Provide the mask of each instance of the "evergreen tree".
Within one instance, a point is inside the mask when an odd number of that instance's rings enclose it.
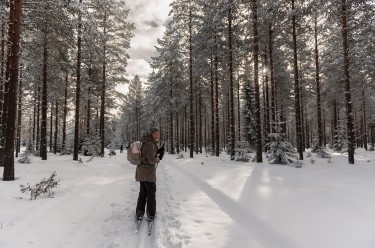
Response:
[[[270,137],[271,142],[266,144],[267,148],[267,153],[268,161],[272,164],[290,164],[295,163],[298,157],[297,158],[297,153],[294,147],[285,139],[285,135],[281,133],[272,133],[271,132]]]
[[[143,107],[144,101],[144,92],[142,87],[142,83],[138,75],[136,75],[129,85],[128,92],[124,99],[124,103],[122,109],[121,119],[124,120],[121,125],[125,125],[125,129],[128,131],[128,135],[129,141],[135,141],[140,140],[143,132],[147,127],[145,123],[145,119]],[[119,128],[124,129],[124,126]]]
[[[244,126],[245,140],[248,141],[252,149],[255,149],[256,145],[256,132],[255,111],[255,93],[254,88],[250,80],[248,80],[243,89],[243,99],[244,103],[242,112],[244,116]]]
[[[334,131],[336,133],[334,133],[332,149],[337,152],[341,152],[344,150],[345,144],[345,137],[344,130],[342,125],[342,121],[340,120],[339,119],[338,124]]]
[[[19,65],[20,40],[21,30],[22,1],[18,0],[10,1],[9,28],[9,34],[8,55],[7,62],[9,66],[6,77],[10,79],[5,83],[5,92],[4,99],[7,99],[4,105],[3,112],[3,127],[6,131],[4,150],[4,164],[3,181],[12,181],[15,179],[14,172],[14,147],[15,125],[17,102],[18,87]]]

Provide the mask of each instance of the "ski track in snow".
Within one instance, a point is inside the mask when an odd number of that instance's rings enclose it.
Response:
[[[179,208],[173,197],[173,185],[174,181],[163,164],[159,164],[157,171],[157,191],[156,195],[157,205],[157,210],[155,219],[153,225],[152,236],[148,236],[147,220],[146,216],[142,221],[137,235],[134,232],[136,228],[135,211],[139,188],[139,183],[134,181],[133,175],[132,180],[126,181],[124,187],[127,188],[126,196],[123,204],[117,203],[112,203],[111,206],[112,213],[108,218],[104,219],[102,229],[104,238],[100,242],[100,247],[105,248],[111,248],[132,247],[137,248],[172,247],[174,248],[185,247],[188,242],[189,237],[182,235],[180,230],[181,222],[176,218],[175,209]],[[129,169],[129,163],[124,164],[123,158],[118,157],[115,162],[126,169]],[[135,166],[131,166],[131,172],[134,176]]]
[[[157,205],[157,218],[155,222],[159,227],[155,229],[157,237],[161,237],[161,239],[156,243],[157,247],[173,247],[177,248],[181,247],[185,247],[189,242],[190,237],[182,234],[180,229],[181,223],[178,219],[177,212],[181,211],[180,210],[180,205],[175,201],[174,194],[174,184],[176,183],[171,175],[169,174],[168,169],[162,162],[158,167],[158,176],[159,178],[157,183],[158,197],[159,205]]]

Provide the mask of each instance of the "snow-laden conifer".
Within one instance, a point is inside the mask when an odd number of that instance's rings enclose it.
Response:
[[[291,145],[291,143],[286,140],[284,134],[280,133],[272,133],[268,135],[271,141],[271,142],[267,143],[266,146],[268,151],[267,152],[267,156],[269,163],[274,164],[291,164],[296,162],[298,157],[297,158],[297,153],[295,148]]]

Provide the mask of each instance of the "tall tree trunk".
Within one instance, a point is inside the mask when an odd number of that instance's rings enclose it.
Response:
[[[263,108],[263,126],[262,139],[265,140],[265,143],[267,143],[267,139],[266,141],[267,136],[267,118],[266,101],[266,88],[264,72],[263,67],[263,62],[262,65],[262,90]]]
[[[177,150],[177,154],[180,154],[180,143],[181,145],[180,138],[180,123],[178,113],[176,113],[176,138],[177,142],[176,146]]]
[[[303,94],[304,92],[302,87],[300,87],[300,108],[301,120],[301,124],[302,130],[301,128],[302,134],[302,151],[305,151],[306,147],[306,133],[305,116],[303,102]]]
[[[103,56],[103,70],[102,74],[103,74],[101,94],[101,99],[100,118],[100,130],[101,150],[101,156],[104,157],[105,136],[105,106],[106,86],[106,40],[107,20],[107,11],[105,11],[104,16],[103,26],[104,30],[103,31],[104,35]],[[139,135],[139,132],[136,134]]]
[[[346,0],[341,0],[341,13],[342,35],[343,48],[344,70],[345,95],[346,109],[347,126],[348,148],[348,158],[349,164],[354,164],[354,151],[355,149],[354,144],[355,140],[354,136],[353,113],[352,109],[351,90],[350,82],[349,61],[349,54],[348,35],[349,31],[348,30],[348,24],[347,20],[348,16],[348,8]]]
[[[0,80],[0,127],[1,125],[0,132],[0,143],[1,147],[3,147],[4,138],[3,135],[3,131],[4,125],[3,127],[4,113],[3,108],[5,88],[5,80],[6,80],[4,76],[5,68],[5,39],[5,20],[1,20],[1,59]],[[3,149],[4,148],[0,148],[0,157],[3,157]],[[3,159],[0,158],[0,166],[3,167]]]
[[[63,119],[62,136],[62,144],[61,151],[64,152],[65,152],[66,146],[66,121],[68,109],[67,108],[68,89],[68,72],[66,72],[65,78],[65,82],[64,99],[64,108]]]
[[[235,126],[234,105],[234,92],[233,71],[233,54],[232,33],[232,17],[233,19],[232,12],[232,0],[229,1],[228,18],[228,36],[229,58],[229,108],[230,106],[229,115],[229,120],[230,144],[229,142],[230,154],[231,158],[233,161],[235,154]]]
[[[7,53],[6,63],[4,64],[3,69],[5,69],[5,76],[2,81],[3,85],[3,89],[1,98],[2,102],[2,106],[1,110],[2,110],[1,120],[0,149],[0,164],[3,168],[4,164],[4,156],[5,156],[4,152],[5,141],[7,133],[6,130],[7,126],[8,104],[8,96],[10,84],[9,79],[10,71],[11,49],[12,44],[11,40],[13,28],[14,12],[14,1],[9,1],[9,8],[10,12],[9,13],[8,30]],[[3,57],[3,62],[5,62],[5,54]],[[4,37],[3,42],[7,39]]]
[[[333,122],[331,130],[331,144],[335,143],[334,142],[334,140],[335,132],[338,127],[338,118],[337,103],[335,98],[333,101]]]
[[[207,130],[208,132],[207,128],[208,130],[207,123],[207,110],[205,107],[204,120],[204,128],[203,132],[204,140],[204,144],[203,144],[205,148],[205,152],[207,155],[207,145],[208,147],[207,138],[208,135]]]
[[[91,87],[88,87],[88,92],[87,109],[87,114],[86,129],[86,133],[88,137],[90,135],[90,131],[91,121],[90,123],[91,117],[91,98],[90,100],[91,96]]]
[[[188,128],[187,109],[187,105],[185,105],[184,108],[184,119],[183,134],[183,138],[184,150],[186,153],[188,146],[188,136],[187,132]]]
[[[14,181],[14,144],[15,124],[17,108],[18,83],[19,67],[20,40],[21,28],[22,0],[11,0],[10,12],[13,13],[12,18],[10,23],[14,23],[10,27],[9,36],[10,44],[9,56],[8,56],[10,68],[9,75],[8,109],[8,113],[6,123],[6,134],[4,152],[4,164],[3,181]]]
[[[38,90],[34,89],[34,96],[33,113],[33,122],[32,129],[33,127],[32,134],[32,140],[33,148],[35,148],[35,144],[36,128],[36,120],[37,104],[37,91]]]
[[[211,56],[211,68],[210,72],[211,90],[211,155],[213,155],[215,150],[215,115],[214,96],[214,73],[213,60]]]
[[[17,126],[17,141],[16,152],[16,156],[17,158],[20,151],[21,141],[21,134],[22,116],[22,98],[23,94],[22,75],[22,69],[21,70],[20,74],[19,87],[18,106]],[[22,68],[22,65],[21,67]]]
[[[192,44],[192,8],[190,5],[189,14],[189,70],[190,90],[190,112],[189,116],[190,120],[190,137],[189,141],[190,153],[190,158],[193,158],[194,150],[194,143],[195,128],[194,124],[193,105],[194,98],[193,93],[193,71]]]
[[[47,89],[48,67],[48,37],[47,24],[45,24],[46,28],[44,32],[44,40],[43,61],[43,75],[42,96],[42,104],[41,109],[42,107],[41,126],[41,140],[40,155],[42,159],[43,160],[47,160],[47,108],[48,110],[47,101]]]
[[[218,156],[219,156],[220,152],[220,134],[219,115],[219,98],[218,91],[219,85],[218,72],[219,74],[218,67],[218,50],[217,37],[215,34],[215,60],[214,58],[215,64],[215,110],[215,155]]]
[[[276,101],[275,86],[274,73],[273,54],[273,34],[271,21],[270,20],[268,28],[269,40],[268,48],[269,52],[269,58],[270,77],[271,97],[271,132],[274,133],[276,132]]]
[[[202,97],[200,83],[199,85],[198,101],[198,105],[199,121],[199,153],[203,154],[202,153],[202,149],[203,141],[202,143],[203,138],[202,129],[203,125],[202,120]]]
[[[237,118],[238,126],[237,130],[238,136],[238,140],[241,141],[241,116],[240,99],[240,79],[239,74],[238,72],[237,83]]]
[[[170,113],[170,144],[171,154],[175,154],[174,147],[174,141],[173,143],[174,138],[173,131],[174,133],[173,124],[173,117],[174,119],[173,110],[173,106],[171,106]],[[171,79],[170,95],[170,99],[172,104],[173,96],[173,81]]]
[[[49,140],[49,145],[50,151],[52,151],[53,141],[53,115],[54,103],[52,102],[51,101],[50,117],[50,125]]]
[[[322,147],[323,143],[323,139],[322,120],[321,106],[320,85],[320,74],[319,76],[320,71],[319,60],[318,39],[318,34],[317,17],[317,13],[315,13],[314,20],[314,31],[315,51],[315,76],[316,84],[317,90],[316,88],[317,100],[317,116],[318,136],[318,143],[319,147]]]
[[[37,96],[38,94],[37,107],[37,114],[36,133],[36,151],[38,151],[38,156],[40,156],[40,111],[41,93],[41,88],[38,84],[38,91]]]
[[[224,147],[229,149],[231,144],[229,140],[231,137],[230,133],[231,127],[230,110],[231,112],[230,105],[230,92],[228,91],[226,106],[226,113],[222,116],[226,116],[225,121],[226,119],[225,131],[223,132],[225,136],[224,141],[225,139]]]
[[[58,131],[58,107],[59,103],[58,105],[58,100],[56,100],[55,105],[55,122],[54,143],[54,154],[58,153],[57,152],[57,147]]]
[[[368,150],[367,141],[368,137],[367,136],[367,127],[366,129],[367,125],[366,111],[365,96],[364,91],[362,91],[362,100],[363,98],[362,104],[363,118],[362,116],[363,120],[363,131],[364,147],[366,150],[366,151]]]
[[[326,120],[324,116],[323,117],[323,124],[322,122],[323,126],[323,147],[325,147],[327,143],[327,142],[326,127],[325,129],[326,125]]]
[[[199,99],[198,101],[199,96],[198,89],[200,83],[197,79],[196,81],[195,88],[195,95],[194,93],[195,99],[194,97],[195,101],[195,121],[195,153],[198,154],[199,152],[199,146],[200,142],[199,137],[199,114],[200,116],[199,107]]]
[[[269,84],[269,76],[268,72],[266,72],[265,79],[265,111],[266,115],[265,116],[266,121],[265,129],[266,136],[265,138],[267,144],[269,141],[269,137],[268,137],[271,132],[271,124],[270,107],[270,103]],[[265,52],[264,64],[266,65],[268,60],[267,53]]]
[[[256,161],[261,164],[262,161],[262,135],[261,124],[260,101],[259,78],[259,48],[258,25],[258,14],[257,12],[258,8],[257,4],[257,0],[252,0],[252,15],[253,33],[254,39],[253,43],[254,65],[254,75],[255,97],[255,101],[256,109],[255,113],[256,131]]]
[[[5,126],[3,125],[4,123],[4,104],[5,84],[5,79],[4,75],[5,69],[5,60],[6,62],[5,55],[5,40],[6,42],[5,33],[5,25],[6,23],[5,18],[1,20],[1,59],[0,80],[0,167],[4,166],[3,156],[4,158],[4,146],[3,148],[4,142]]]
[[[296,16],[297,15],[293,14],[292,19],[292,30],[293,46],[294,68],[294,79],[295,107],[296,129],[296,136],[297,150],[299,155],[299,159],[303,161],[303,148],[302,141],[303,143],[301,116],[300,109],[299,76],[298,62],[297,49],[297,44],[296,23]],[[295,10],[295,2],[296,1],[292,0],[292,7],[293,13]]]
[[[78,19],[77,50],[77,68],[76,72],[77,74],[76,89],[75,110],[75,118],[74,139],[74,145],[73,156],[73,160],[78,160],[79,144],[80,143],[79,136],[79,132],[80,126],[79,128],[80,120],[80,94],[81,72],[81,53],[82,33],[81,12],[79,12],[78,15]],[[80,4],[82,4],[82,0],[80,0]]]

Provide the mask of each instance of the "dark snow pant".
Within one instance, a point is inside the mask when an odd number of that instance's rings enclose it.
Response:
[[[154,217],[156,212],[156,198],[155,200],[156,192],[156,183],[154,182],[147,182],[143,181],[145,182],[140,182],[140,191],[139,193],[137,205],[136,212],[137,217],[143,217],[143,216],[145,212],[146,202],[147,204],[147,216],[150,217]]]

